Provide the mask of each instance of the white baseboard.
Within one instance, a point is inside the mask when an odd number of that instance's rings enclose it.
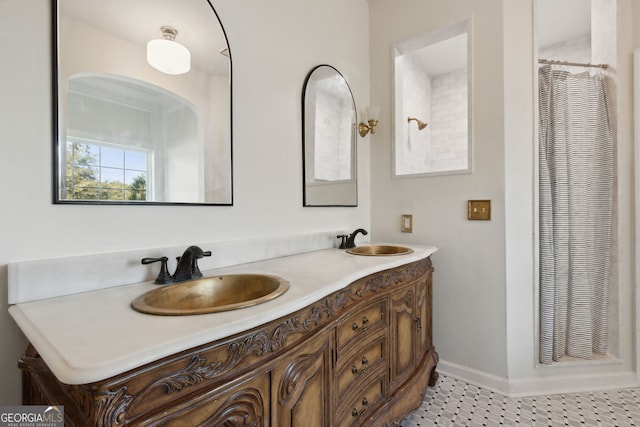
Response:
[[[595,391],[629,388],[638,386],[637,378],[635,372],[583,374],[579,375],[560,375],[544,378],[520,378],[511,380],[441,359],[438,364],[438,371],[442,374],[489,390],[513,398],[528,396]]]
[[[497,376],[465,366],[444,360],[440,359],[438,363],[437,371],[442,374],[486,389],[504,395],[509,395],[509,387],[507,379],[502,377]]]

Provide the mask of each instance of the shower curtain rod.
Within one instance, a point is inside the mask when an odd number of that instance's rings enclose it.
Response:
[[[563,61],[553,60],[539,59],[538,63],[542,64],[571,66],[590,67],[607,69],[608,65],[606,64],[597,64],[583,63],[579,63]]]

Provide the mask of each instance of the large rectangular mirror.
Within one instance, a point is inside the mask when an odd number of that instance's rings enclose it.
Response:
[[[215,10],[208,0],[111,0],[107,1],[53,0],[54,60],[54,203],[232,205],[231,58],[226,36]]]
[[[460,173],[470,173],[472,169],[471,116],[470,111],[471,77],[470,21],[462,21],[399,41],[393,46],[394,64],[394,176],[415,176]]]

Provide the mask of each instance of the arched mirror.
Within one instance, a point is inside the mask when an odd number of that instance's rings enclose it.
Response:
[[[232,205],[231,57],[227,39],[217,14],[208,0],[111,0],[107,1],[53,0],[54,20],[54,203]]]
[[[320,65],[311,70],[305,79],[302,98],[303,120],[303,206],[357,206],[356,134],[356,108],[351,91],[345,79],[335,68],[328,65]]]

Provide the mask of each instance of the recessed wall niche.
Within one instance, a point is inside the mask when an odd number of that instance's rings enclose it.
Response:
[[[465,20],[399,41],[392,46],[394,62],[394,167],[394,176],[413,176],[467,173],[472,172],[471,117],[470,112],[471,76],[470,20]]]

